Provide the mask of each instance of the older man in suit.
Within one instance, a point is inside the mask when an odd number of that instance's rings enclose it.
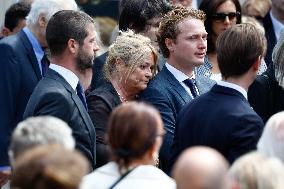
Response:
[[[217,82],[210,91],[191,101],[180,113],[178,118],[173,147],[173,152],[170,164],[173,164],[180,153],[188,147],[198,145],[204,145],[214,148],[224,155],[230,163],[243,154],[256,148],[256,144],[263,129],[264,125],[261,119],[253,110],[250,106],[247,100],[247,92],[248,88],[254,80],[258,71],[262,56],[264,55],[266,41],[264,35],[256,28],[250,24],[241,24],[232,27],[224,32],[217,40],[217,56],[218,62],[222,76],[222,81]],[[240,44],[235,42],[240,40]]]
[[[77,6],[74,0],[35,0],[27,17],[27,26],[15,35],[4,38],[0,42],[0,61],[1,65],[0,74],[0,141],[0,165],[5,165],[9,164],[7,150],[11,134],[17,123],[21,121],[28,100],[34,88],[44,73],[48,65],[48,61],[44,55],[44,50],[47,46],[45,38],[45,31],[47,23],[51,16],[56,12],[60,10],[67,9],[77,10]]]
[[[96,36],[94,22],[92,18],[85,13],[81,12],[71,11],[60,11],[51,18],[47,26],[46,33],[47,42],[51,52],[51,64],[46,75],[38,84],[32,94],[27,105],[24,115],[24,117],[43,115],[49,115],[57,117],[67,122],[71,129],[76,142],[76,148],[80,150],[90,161],[92,166],[95,167],[95,130],[87,111],[85,98],[81,84],[82,80],[91,68],[95,53],[98,49],[95,36]]]
[[[170,155],[170,147],[173,140],[177,115],[183,106],[197,96],[208,91],[213,86],[214,82],[209,79],[202,76],[195,75],[193,71],[196,66],[203,64],[206,53],[207,45],[207,34],[204,25],[205,14],[201,11],[193,9],[187,9],[183,7],[177,7],[165,15],[160,24],[157,38],[159,45],[164,57],[167,58],[167,62],[163,68],[149,84],[146,90],[140,94],[140,99],[151,103],[160,111],[163,121],[165,129],[167,132],[160,153],[160,160],[162,169],[166,171],[167,169],[167,165]]]

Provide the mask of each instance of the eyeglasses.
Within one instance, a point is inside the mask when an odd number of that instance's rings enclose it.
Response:
[[[212,15],[212,18],[217,22],[224,22],[226,19],[228,17],[230,21],[231,21],[240,16],[240,12],[232,12],[228,13],[216,13]]]

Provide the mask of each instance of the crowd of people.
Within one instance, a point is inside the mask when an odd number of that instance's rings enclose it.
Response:
[[[118,21],[117,27],[109,18],[93,18],[81,9],[75,0],[21,0],[11,5],[6,11],[4,24],[1,30],[0,51],[0,189],[108,189],[117,188],[222,189],[284,189],[284,20],[284,0],[119,0]],[[103,20],[112,23],[111,29],[104,29]],[[104,50],[99,51],[103,40]],[[100,31],[109,33],[104,35]]]

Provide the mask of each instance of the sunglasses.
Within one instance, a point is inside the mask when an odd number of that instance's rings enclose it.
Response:
[[[220,22],[224,22],[226,19],[228,17],[230,21],[231,21],[240,16],[240,12],[231,12],[229,13],[216,13],[212,15],[212,17],[215,21]]]

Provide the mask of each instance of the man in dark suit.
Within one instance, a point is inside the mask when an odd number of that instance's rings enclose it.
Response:
[[[182,107],[198,95],[206,92],[213,86],[214,82],[207,78],[194,74],[194,68],[199,65],[203,64],[206,53],[207,43],[206,39],[207,35],[204,25],[205,14],[201,11],[193,9],[188,10],[183,7],[178,7],[165,15],[164,19],[161,21],[158,33],[158,42],[164,57],[167,58],[167,62],[163,68],[149,84],[145,91],[140,94],[140,99],[148,102],[152,104],[160,111],[163,121],[165,130],[167,131],[160,153],[160,160],[162,169],[166,171],[167,169],[167,165],[170,155],[170,147],[173,140],[177,114],[178,114]]]
[[[45,38],[45,28],[50,17],[59,10],[68,9],[77,9],[77,6],[74,0],[35,0],[27,18],[27,26],[17,34],[5,38],[0,41],[0,61],[1,65],[0,74],[0,142],[0,165],[9,165],[7,150],[11,134],[18,122],[22,120],[23,113],[25,109],[28,100],[35,86],[42,77],[43,74],[48,65],[48,62],[44,55],[44,50],[47,46]]]
[[[47,26],[46,33],[46,39],[51,52],[51,64],[46,75],[38,84],[31,95],[24,114],[24,119],[31,116],[48,115],[57,117],[65,121],[71,127],[76,143],[76,148],[80,150],[89,160],[92,166],[95,167],[95,130],[87,111],[85,98],[82,87],[80,83],[85,82],[80,79],[85,77],[88,70],[92,68],[92,64],[95,53],[98,49],[95,37],[96,36],[94,22],[92,18],[85,13],[73,11],[59,11],[51,18]]]
[[[173,152],[170,164],[172,165],[180,153],[188,147],[199,145],[209,146],[216,149],[227,158],[230,163],[243,154],[256,148],[256,144],[260,136],[264,126],[262,120],[253,110],[250,106],[247,100],[247,92],[248,88],[256,77],[261,60],[264,53],[266,41],[263,34],[251,24],[241,24],[232,27],[224,32],[217,40],[217,58],[222,77],[222,81],[218,82],[211,90],[190,102],[180,113],[178,119],[172,152]],[[235,42],[240,40],[240,44]]]
[[[262,19],[264,30],[265,28],[265,36],[267,40],[267,52],[265,57],[265,61],[267,65],[271,64],[272,62],[272,53],[273,49],[277,42],[279,38],[281,30],[284,29],[284,4],[282,0],[271,0],[271,9],[266,16]]]

